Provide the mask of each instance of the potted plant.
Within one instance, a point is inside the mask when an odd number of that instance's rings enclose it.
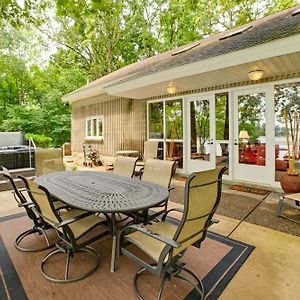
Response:
[[[297,112],[291,113],[285,108],[283,112],[284,119],[285,123],[285,131],[287,143],[288,157],[288,168],[287,173],[283,174],[280,179],[280,183],[282,188],[285,193],[295,193],[300,192],[300,177],[298,172],[295,167],[296,155],[299,152],[296,149],[298,141],[298,137],[300,118],[300,113],[295,113]],[[291,134],[291,142],[290,142],[290,132]],[[289,129],[290,126],[290,131]]]

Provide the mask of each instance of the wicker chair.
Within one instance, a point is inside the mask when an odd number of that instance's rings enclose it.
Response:
[[[113,172],[114,173],[118,175],[129,177],[132,177],[134,174],[135,167],[138,159],[139,158],[133,157],[118,156],[116,159],[115,166]]]
[[[35,152],[35,160],[36,176],[40,176],[47,173],[54,172],[65,171],[65,168],[63,162],[63,153],[62,148],[50,148],[48,149],[37,149]]]
[[[161,298],[164,286],[166,280],[175,276],[188,282],[194,287],[199,294],[201,300],[204,298],[204,289],[201,281],[194,272],[187,268],[180,260],[189,246],[193,245],[199,247],[206,236],[207,230],[214,222],[212,218],[216,210],[220,200],[222,183],[222,176],[226,169],[225,167],[191,174],[186,183],[185,188],[184,209],[171,209],[164,214],[161,222],[148,225],[144,227],[140,225],[130,225],[122,229],[120,236],[119,251],[121,255],[125,255],[143,267],[136,274],[134,280],[134,289],[138,299],[143,299],[137,287],[138,278],[146,269],[162,279],[158,294],[158,299]],[[168,221],[167,216],[170,211],[182,211],[182,219],[177,223]],[[139,248],[149,257],[149,261],[139,255],[135,254],[134,248],[128,246],[133,244]],[[193,282],[183,274],[183,270],[194,277],[196,283]]]
[[[100,255],[98,251],[88,245],[93,242],[106,235],[107,230],[100,234],[97,231],[91,238],[82,240],[81,238],[97,226],[106,225],[110,221],[105,218],[95,216],[92,212],[81,213],[84,211],[77,209],[71,209],[61,215],[56,211],[51,197],[47,189],[30,180],[24,180],[32,201],[36,204],[36,212],[41,218],[55,229],[60,239],[60,241],[56,244],[56,248],[46,255],[43,259],[41,265],[41,271],[44,277],[51,281],[59,283],[68,283],[83,279],[92,274],[97,268],[100,262]],[[70,260],[74,257],[74,254],[79,252],[85,252],[91,254],[95,259],[95,264],[90,270],[84,273],[70,278],[69,271]],[[45,271],[45,265],[50,257],[59,253],[67,254],[67,259],[65,268],[65,272],[63,276],[54,276]]]
[[[15,180],[11,177],[10,172],[6,168],[2,166],[3,177],[7,179],[10,183],[13,189],[13,195],[19,207],[23,207],[25,210],[29,219],[31,219],[33,223],[33,227],[23,232],[16,238],[15,243],[15,247],[19,250],[25,252],[30,252],[41,251],[49,248],[55,245],[50,244],[46,231],[50,226],[46,223],[36,214],[33,209],[34,205],[33,203],[28,201],[23,192],[27,193],[25,188],[18,189],[16,185]],[[22,246],[22,242],[24,238],[28,237],[31,235],[36,233],[40,234],[44,239],[45,245],[41,246],[37,248],[32,247],[30,248]],[[57,206],[62,205],[58,201]]]

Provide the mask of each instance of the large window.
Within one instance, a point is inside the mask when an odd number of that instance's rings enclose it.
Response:
[[[174,160],[176,161],[179,168],[183,168],[183,155],[182,151],[183,139],[183,118],[182,99],[176,99],[174,100],[167,100],[151,102],[148,103],[148,138],[154,140],[160,141],[159,145],[159,151],[162,151],[160,157],[161,159]]]
[[[149,103],[148,110],[148,114],[149,118],[148,122],[149,128],[149,139],[162,139],[163,137],[163,102],[155,102],[153,103]]]
[[[295,167],[296,171],[300,172],[300,168],[299,133],[297,138],[296,130],[297,126],[296,121],[299,117],[300,105],[300,81],[295,83],[283,84],[275,86],[275,181],[279,181],[282,174],[286,172],[289,167],[288,150],[290,147],[290,155],[292,155],[293,141],[295,141]],[[286,132],[288,131],[289,135],[289,139],[288,142]]]
[[[86,139],[103,139],[103,116],[101,115],[102,116],[98,116],[90,117],[86,118]]]

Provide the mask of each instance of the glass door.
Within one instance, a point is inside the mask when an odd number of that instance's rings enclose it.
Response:
[[[214,114],[215,116],[214,108],[215,104],[213,94],[201,95],[187,99],[187,132],[187,159],[186,163],[187,171],[191,172],[210,169],[215,167],[215,162],[216,158],[215,153],[215,131]]]
[[[242,91],[234,92],[234,179],[239,180],[255,182],[265,184],[270,184],[272,181],[272,154],[273,134],[271,126],[273,124],[272,119],[272,95],[270,89],[252,89]]]

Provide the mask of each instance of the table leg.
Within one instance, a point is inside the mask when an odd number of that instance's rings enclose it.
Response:
[[[116,220],[115,213],[112,213],[111,215],[112,233],[112,247],[111,260],[111,264],[110,271],[113,273],[115,270],[115,262],[116,256],[117,238],[117,233]]]

